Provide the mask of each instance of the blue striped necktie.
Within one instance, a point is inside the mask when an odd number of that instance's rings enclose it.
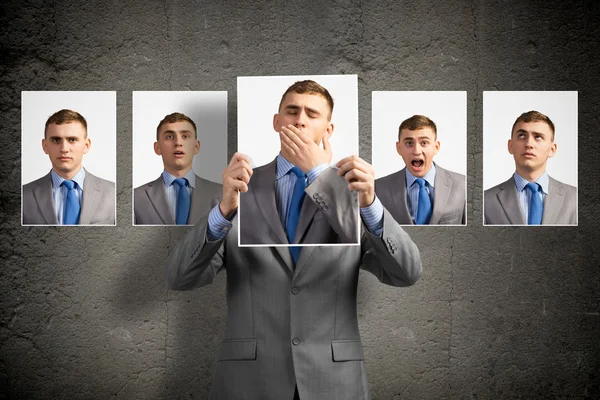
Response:
[[[540,194],[541,187],[538,183],[534,182],[529,182],[526,186],[531,192],[531,197],[529,205],[528,225],[540,225],[542,221],[543,210],[543,206]]]
[[[416,181],[420,187],[419,189],[417,214],[416,221],[416,225],[423,225],[428,223],[430,219],[432,211],[432,206],[428,191],[425,187],[426,181],[422,178],[416,178]]]
[[[63,219],[63,225],[74,225],[78,224],[80,212],[80,204],[76,194],[77,183],[71,180],[65,180],[60,184],[68,189],[67,193]]]
[[[188,181],[184,178],[177,178],[172,182],[179,186],[178,191],[177,197],[176,212],[176,225],[186,225],[188,222],[189,213],[190,209],[190,195],[187,189]]]
[[[295,235],[298,224],[306,187],[306,181],[304,172],[299,167],[294,167],[289,171],[294,173],[298,178],[295,185],[286,220],[286,232],[290,245],[294,242]],[[296,264],[300,253],[301,247],[295,246],[290,246],[289,248],[295,265]]]

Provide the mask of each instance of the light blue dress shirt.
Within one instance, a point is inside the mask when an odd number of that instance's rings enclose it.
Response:
[[[162,174],[165,189],[167,194],[167,198],[170,210],[172,215],[175,220],[176,218],[177,200],[177,196],[179,188],[178,184],[173,184],[176,177],[164,170]],[[188,184],[186,187],[188,194],[192,195],[192,191],[195,187],[195,176],[194,171],[191,169],[182,177],[188,180]]]
[[[280,154],[276,158],[277,167],[275,183],[276,195],[276,203],[282,225],[285,230],[285,223],[295,184],[298,178],[295,174],[287,173],[295,166]],[[383,229],[383,206],[376,196],[375,201],[369,206],[361,209],[361,215],[368,230],[375,235],[380,236]],[[232,223],[222,216],[217,204],[209,214],[208,220],[207,239],[213,241],[222,239],[232,227]],[[319,164],[307,172],[307,185],[309,185],[325,170],[329,167],[327,164]]]
[[[62,225],[63,221],[68,190],[65,186],[61,186],[65,179],[61,177],[52,169],[51,171],[52,187],[54,206],[58,224]],[[85,178],[85,171],[82,167],[71,180],[75,182],[75,193],[79,202],[80,208],[82,204],[83,192],[83,185]]]
[[[515,172],[513,176],[516,185],[519,203],[524,217],[524,220],[527,224],[529,212],[529,206],[531,199],[532,194],[530,190],[525,187],[530,182],[522,177],[517,173]],[[541,186],[541,191],[537,195],[541,197],[542,203],[542,216],[543,214],[543,205],[545,197],[548,193],[549,179],[548,175],[545,171],[535,182]]]
[[[410,173],[408,168],[405,169],[406,175],[407,201],[408,208],[411,218],[414,224],[417,215],[418,207],[418,199],[420,187],[416,180],[417,178]],[[426,182],[425,187],[429,194],[431,200],[432,208],[434,203],[434,184],[436,171],[435,164],[433,164],[430,170],[425,174],[423,178]]]

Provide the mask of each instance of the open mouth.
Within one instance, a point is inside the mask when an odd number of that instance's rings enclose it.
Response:
[[[177,152],[174,152],[175,157],[182,157],[186,154],[185,153],[180,151],[175,151]]]
[[[411,165],[416,168],[421,168],[423,166],[424,162],[425,161],[421,159],[411,160]]]

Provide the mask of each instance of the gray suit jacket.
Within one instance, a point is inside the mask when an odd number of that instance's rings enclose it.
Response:
[[[506,181],[484,192],[484,212],[485,224],[492,225],[526,225],[519,203],[516,185],[513,176]],[[542,225],[577,225],[577,188],[573,186],[563,183],[549,177],[548,195],[544,199],[544,210],[542,220]]]
[[[220,270],[227,270],[227,324],[216,365],[210,399],[292,399],[296,384],[301,399],[322,400],[370,399],[357,320],[356,299],[359,268],[364,269],[374,274],[381,282],[396,286],[410,286],[419,279],[422,267],[419,252],[416,246],[385,209],[382,238],[364,231],[360,246],[303,246],[295,269],[288,247],[238,247],[238,215],[232,220],[233,226],[224,239],[214,242],[206,241],[207,217],[203,217],[171,251],[166,270],[168,285],[171,289],[188,290],[210,284]],[[267,216],[260,212],[254,215],[254,227],[269,226],[269,214],[278,215],[274,204],[269,201]],[[312,229],[322,229],[317,224],[308,226],[305,237],[312,237]],[[345,199],[333,198],[346,203],[352,194],[346,189]],[[253,175],[250,186],[258,183]]]
[[[466,223],[466,215],[465,176],[445,169],[436,164],[436,171],[434,185],[435,194],[432,214],[428,225],[457,225]],[[408,225],[414,224],[410,216],[407,203],[406,173],[404,169],[376,180],[375,189],[377,196],[399,224]]]
[[[330,167],[319,175],[306,189],[298,225],[293,243],[316,244],[342,243],[359,244],[358,204],[356,193],[347,190],[347,183],[343,177],[337,175],[337,170]],[[249,191],[240,195],[239,219],[240,231],[240,243],[245,245],[260,244],[289,244],[288,240],[277,210],[274,185],[276,174],[276,160],[270,163],[254,169]]]
[[[162,174],[155,180],[139,187],[134,190],[134,224],[161,225],[174,225],[176,222],[170,210],[164,185]],[[199,219],[210,211],[211,207],[211,201],[216,198],[220,199],[222,195],[222,185],[217,183],[212,182],[195,175],[195,187],[192,192],[190,211],[188,222],[191,225],[197,223]]]
[[[95,176],[86,170],[84,183],[82,204],[79,221],[79,225],[89,225],[94,224],[115,225],[115,184],[111,182]],[[23,225],[58,225],[52,191],[52,179],[50,173],[41,178],[23,186],[22,211]]]

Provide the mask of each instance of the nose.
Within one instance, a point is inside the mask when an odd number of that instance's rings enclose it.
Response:
[[[60,149],[61,153],[67,153],[69,150],[69,144],[68,140],[61,140],[60,145]]]
[[[175,144],[176,146],[180,146],[184,143],[183,142],[181,135],[177,134],[175,136]]]
[[[535,139],[533,135],[528,135],[526,141],[526,147],[531,148],[533,148],[535,143]]]
[[[306,125],[307,117],[304,111],[302,111],[298,113],[294,125],[295,127],[301,129],[306,127]]]
[[[422,150],[421,146],[417,143],[415,143],[413,147],[413,154],[417,155],[421,154]]]

